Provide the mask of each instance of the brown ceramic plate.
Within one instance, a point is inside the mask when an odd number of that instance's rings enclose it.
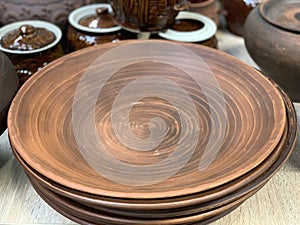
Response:
[[[117,198],[148,199],[172,197],[198,193],[221,186],[240,177],[260,165],[274,150],[282,138],[286,122],[286,114],[284,102],[280,93],[269,80],[254,69],[234,58],[222,52],[193,44],[178,44],[161,41],[127,41],[129,42],[112,43],[82,50],[61,58],[36,74],[18,93],[11,106],[8,120],[9,134],[12,145],[25,162],[36,171],[49,179],[66,187],[87,193]],[[161,85],[151,81],[135,88],[145,89],[160,88],[168,97],[172,96],[182,107],[176,108],[161,98],[153,97],[144,98],[132,107],[129,118],[131,131],[142,139],[149,136],[149,121],[154,117],[161,117],[167,125],[167,132],[159,146],[151,151],[136,151],[122,144],[117,137],[111,121],[117,122],[117,126],[125,124],[121,116],[116,117],[115,121],[111,120],[112,108],[118,113],[133,103],[128,101],[137,95],[139,91],[123,98],[121,104],[114,105],[114,101],[122,89],[139,78],[148,78],[149,74],[178,84],[190,98],[194,111],[189,107],[190,103],[183,99],[178,87]],[[99,82],[110,68],[132,60],[129,54],[140,55],[134,51],[141,47],[148,50],[141,55],[161,52],[165,55],[157,60],[146,60],[128,64],[122,68],[115,68],[114,74],[107,80],[101,91],[100,97],[95,99],[91,96],[99,94]],[[176,174],[157,183],[150,184],[154,178],[161,177],[170,172],[170,168],[179,170]],[[150,173],[144,173],[140,168],[158,164],[162,161],[167,163]],[[111,157],[131,168],[138,168],[131,171],[121,169],[110,161]],[[162,124],[161,120],[155,120],[151,125],[154,130],[161,131]],[[97,143],[99,139],[109,154],[100,154]],[[117,127],[117,133],[132,141],[124,130]],[[182,143],[184,151],[177,155],[174,149]],[[193,136],[190,142],[181,142],[181,137]],[[187,161],[181,160],[190,154],[193,145],[196,149]],[[100,168],[101,172],[90,163],[91,158]],[[175,154],[176,163],[167,159]],[[187,75],[186,71],[198,75],[193,77]],[[182,124],[180,120],[182,115],[186,117]],[[147,185],[135,185],[137,181]],[[178,169],[178,162],[184,165]],[[199,61],[195,65],[194,57]],[[92,75],[86,80],[86,74]],[[94,128],[90,123],[94,119]],[[78,113],[80,118],[74,118]],[[197,128],[196,123],[202,124]],[[125,54],[118,54],[120,50]]]
[[[123,224],[133,225],[135,224],[139,225],[146,224],[164,225],[190,224],[199,223],[212,218],[229,211],[234,208],[238,206],[255,193],[260,187],[247,194],[244,196],[242,196],[235,201],[221,207],[207,211],[187,216],[178,216],[173,218],[161,219],[155,219],[150,216],[144,219],[132,217],[120,216],[97,210],[88,207],[77,203],[69,199],[64,198],[46,189],[45,189],[36,182],[32,180],[32,185],[38,193],[48,204],[55,205],[55,209],[59,211],[64,211],[72,215],[77,217],[91,222],[97,224],[114,224],[112,225]],[[184,208],[181,210],[185,210]]]
[[[271,1],[267,1],[260,6],[260,12],[263,18],[267,21],[272,24],[291,31],[296,32],[300,32],[300,2],[297,0],[284,0],[286,1],[278,0],[273,0]]]
[[[184,213],[187,214],[194,212],[194,206],[198,205],[197,211],[199,212],[222,206],[222,205],[227,204],[248,193],[258,186],[262,186],[275,172],[277,168],[272,168],[272,166],[280,157],[285,152],[290,152],[294,145],[294,138],[292,130],[296,131],[295,125],[292,121],[293,116],[292,111],[287,113],[291,118],[288,123],[289,125],[285,131],[285,134],[280,143],[271,155],[257,168],[247,174],[236,180],[227,184],[212,190],[192,195],[173,198],[150,200],[144,201],[140,199],[133,200],[131,199],[111,199],[99,196],[94,196],[69,189],[53,182],[39,174],[26,164],[13,148],[16,157],[26,171],[27,175],[44,187],[63,197],[74,200],[79,203],[93,208],[98,209],[111,213],[116,213],[128,215],[134,215],[137,217],[147,217],[151,213],[156,212],[154,217],[158,218],[163,217],[174,216],[180,208],[186,207]],[[269,168],[267,173],[265,168]],[[192,206],[189,210],[187,209]]]

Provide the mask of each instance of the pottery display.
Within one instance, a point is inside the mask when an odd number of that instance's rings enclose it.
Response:
[[[282,1],[276,0],[269,0],[258,7],[251,12],[248,17],[245,24],[245,31],[244,35],[246,47],[250,55],[264,73],[270,77],[282,87],[295,102],[300,101],[300,35],[300,2],[293,0]]]
[[[14,154],[24,169],[37,193],[53,208],[74,221],[95,224],[122,224],[177,225],[193,223],[197,224],[211,222],[229,213],[264,186],[289,157],[295,145],[297,137],[296,113],[291,101],[279,87],[255,69],[220,51],[195,44],[158,40],[136,41],[132,40],[103,44],[73,52],[57,60],[39,72],[25,83],[12,102],[8,118],[9,137]],[[123,137],[135,144],[140,141],[134,137],[147,138],[151,132],[157,132],[165,138],[150,151],[139,151],[121,141]],[[167,163],[152,171],[143,171],[143,168],[156,165],[162,161]],[[189,141],[182,152],[176,152],[177,145],[185,141]],[[180,89],[192,98],[193,108],[188,103]],[[164,179],[159,179],[174,168],[179,171]],[[126,107],[131,107],[128,115],[114,117],[114,113],[127,112]],[[195,149],[184,164],[180,165],[185,157],[190,154],[191,147]],[[216,148],[220,148],[213,160],[207,164]],[[158,139],[148,139],[145,145],[150,146]],[[122,170],[117,162],[124,162],[125,166]],[[134,89],[125,95],[123,91],[128,88]],[[167,124],[167,132],[163,133],[163,124]],[[191,134],[196,136],[193,140],[186,139]],[[196,129],[197,122],[205,129]],[[213,142],[209,144],[210,135],[214,135]],[[130,137],[127,128],[135,135]],[[99,140],[105,151],[99,148]],[[215,78],[218,82],[217,87],[213,82]],[[175,159],[168,161],[171,154]],[[96,166],[102,167],[100,172]],[[122,126],[128,122],[128,127]],[[152,181],[158,178],[159,182]]]
[[[219,19],[220,4],[218,0],[188,0],[189,2],[189,6],[188,10],[194,12],[196,12],[202,15],[206,16],[210,18],[215,22],[218,27],[220,22]]]
[[[192,12],[180,12],[171,28],[165,31],[158,33],[158,36],[167,40],[182,42],[191,42],[204,45],[213,48],[217,48],[217,39],[215,35],[217,31],[217,27],[213,20],[205,16]]]
[[[20,21],[6,25],[0,28],[0,50],[4,52],[9,58],[15,67],[16,72],[19,78],[21,85],[36,72],[54,60],[64,55],[64,53],[60,42],[62,35],[60,28],[53,24],[44,21],[34,20],[29,20],[27,21]]]
[[[19,85],[18,78],[16,74],[13,66],[10,61],[5,54],[0,51],[0,135],[4,132],[7,127],[7,115],[11,101],[13,98],[18,89]]]
[[[241,36],[243,36],[243,26],[246,19],[248,15],[251,11],[254,8],[250,5],[246,5],[244,1],[242,0],[223,0],[223,5],[225,12],[226,23],[228,30],[234,34]]]
[[[147,0],[142,0],[138,1],[134,0],[112,0],[112,6],[114,10],[115,16],[116,21],[124,28],[131,31],[136,32],[142,31],[143,32],[147,32],[160,31],[169,28],[173,23],[179,11],[184,10],[188,8],[188,2],[185,0],[159,0],[155,1]]]
[[[98,1],[96,0],[49,0],[45,1],[35,0],[1,0],[0,5],[0,25],[4,25],[12,23],[17,21],[24,20],[44,20],[57,25],[62,29],[65,29],[67,25],[67,18],[69,13],[76,8],[77,8],[86,4],[90,4]]]
[[[69,24],[67,32],[67,47],[69,51],[79,50],[85,47],[96,45],[108,42],[116,42],[125,39],[137,39],[136,34],[123,30],[113,19],[113,13],[110,4],[94,4],[90,5],[84,6],[72,11],[68,18]]]

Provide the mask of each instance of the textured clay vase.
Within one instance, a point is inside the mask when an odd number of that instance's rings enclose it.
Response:
[[[248,17],[245,24],[245,31],[244,35],[246,47],[250,55],[265,74],[269,76],[282,87],[293,100],[299,102],[300,100],[300,1],[290,0],[283,1],[277,0],[269,0],[258,7],[251,12]]]
[[[62,35],[61,29],[55,25],[48,22],[37,20],[30,20],[26,21],[22,21],[11,23],[0,28],[0,50],[4,52],[8,56],[15,68],[21,85],[36,72],[41,69],[49,63],[64,55],[64,52],[60,43]]]
[[[0,135],[4,132],[7,127],[7,115],[11,100],[12,100],[17,90],[19,85],[18,83],[18,79],[13,66],[12,64],[5,54],[0,51]]]
[[[115,14],[115,18],[118,23],[123,27],[129,30],[137,32],[139,31],[146,32],[161,31],[161,30],[169,28],[174,22],[178,12],[184,10],[188,8],[188,2],[185,0],[155,0],[157,1],[149,0],[138,0],[140,1],[132,0],[113,0],[112,4]]]
[[[3,25],[22,20],[44,20],[53,23],[57,25],[63,29],[67,26],[67,18],[69,13],[76,8],[81,6],[95,2],[95,0],[49,0],[45,1],[41,0],[0,0],[0,24]]]

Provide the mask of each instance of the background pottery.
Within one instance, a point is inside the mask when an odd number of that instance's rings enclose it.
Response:
[[[287,1],[271,0],[254,9],[249,15],[245,24],[245,31],[244,35],[246,48],[251,56],[264,73],[269,76],[283,88],[292,99],[294,101],[300,101],[300,22],[300,18],[296,16],[300,14],[300,2],[291,0]]]
[[[12,100],[19,86],[18,79],[13,66],[5,54],[0,51],[0,135],[4,132],[7,127],[7,115],[11,100]]]
[[[94,0],[49,0],[45,1],[37,0],[1,0],[0,5],[0,24],[3,25],[22,20],[44,20],[53,23],[57,25],[63,29],[66,27],[68,14],[74,9],[81,6],[86,4],[90,4],[98,1]]]
[[[210,18],[219,26],[220,20],[219,22],[219,18],[220,4],[218,0],[189,0],[189,6],[188,10],[194,12],[204,15]]]
[[[0,28],[0,38],[2,39],[0,43],[0,50],[4,52],[9,58],[14,66],[20,81],[21,85],[30,77],[36,72],[54,60],[65,54],[60,43],[62,35],[60,28],[55,25],[48,22],[36,20],[30,20],[28,21],[21,21],[8,24]],[[42,33],[38,32],[40,28],[45,30],[51,33]],[[53,40],[49,39],[49,34],[53,34]],[[5,46],[5,43],[14,43],[10,46]],[[11,31],[16,33],[14,35],[10,35]]]
[[[179,11],[187,9],[187,2],[184,0],[156,0],[158,1],[144,0],[137,1],[133,0],[113,0],[112,3],[116,18],[115,18],[121,26],[129,30],[136,31],[145,31],[149,32],[154,31],[158,31],[169,28],[173,23]]]
[[[86,47],[100,44],[108,42],[116,42],[125,39],[136,39],[136,34],[126,31],[119,26],[113,19],[113,14],[112,9],[110,4],[94,4],[81,7],[72,11],[68,18],[69,24],[67,31],[67,47],[68,51],[72,51],[81,49]]]

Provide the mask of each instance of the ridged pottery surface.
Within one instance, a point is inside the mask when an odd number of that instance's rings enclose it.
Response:
[[[14,100],[9,115],[9,133],[12,145],[23,159],[36,171],[49,179],[66,187],[92,194],[121,198],[146,199],[173,197],[197,193],[221,186],[242,176],[255,168],[270,156],[281,140],[286,128],[287,115],[284,101],[278,89],[259,72],[225,53],[209,48],[192,44],[176,44],[164,41],[151,41],[147,40],[111,43],[84,49],[61,58],[39,72],[27,82]],[[155,176],[160,177],[173,168],[171,162],[163,167],[148,175],[142,175],[143,179],[137,181],[147,185],[129,185],[125,182],[136,182],[136,177],[140,171],[135,169],[132,175],[130,171],[119,169],[109,162],[111,156],[117,160],[127,164],[140,166],[155,165],[170,155],[181,141],[192,133],[194,138],[185,144],[184,150],[178,157],[179,161],[187,155],[192,145],[196,147],[191,157],[176,175],[157,183],[150,184]],[[121,125],[128,124],[133,135],[131,140],[136,143],[134,136],[142,138],[149,137],[151,131],[163,132],[163,122],[168,125],[164,138],[157,147],[150,151],[135,151],[119,140],[131,134]],[[165,85],[156,87],[153,83],[156,79],[146,82],[147,86],[136,86],[133,92],[116,104],[114,102],[122,89],[136,80],[150,78],[153,76],[177,83],[193,100],[194,108],[190,108],[186,101],[183,101],[177,87]],[[95,118],[95,127],[108,153],[101,163],[101,174],[86,161],[95,158],[93,134],[94,130],[85,119]],[[95,99],[91,97],[99,91],[99,79],[114,65],[119,65],[132,59],[129,54],[140,54],[141,48],[148,50],[143,52],[145,60],[127,64],[123,69],[116,69],[101,90],[101,94]],[[185,106],[181,108],[175,107],[163,98],[150,95],[133,103],[129,101],[146,88],[150,92],[155,87],[167,95],[166,99],[171,96]],[[111,116],[123,110],[127,106],[132,106],[129,116],[117,116],[112,121]],[[220,144],[216,158],[211,160],[212,155],[206,152],[214,148],[216,143]],[[106,170],[120,178],[119,183],[104,177]],[[83,86],[79,85],[84,74],[90,74],[92,79]],[[159,57],[159,60],[147,60],[147,56],[151,57],[158,52],[162,52],[167,57]],[[192,63],[191,54],[202,62],[200,69]],[[211,146],[207,145],[211,135],[216,135]],[[218,86],[214,86],[210,76],[217,78]],[[86,148],[90,154],[85,154],[79,146]],[[203,162],[212,162],[203,170]],[[152,145],[158,139],[150,140],[146,144]],[[187,73],[197,74],[193,80]],[[89,111],[94,109],[93,117],[89,117]],[[164,63],[171,57],[173,64]],[[96,105],[90,104],[90,99],[96,100]],[[202,125],[199,130],[195,128],[198,122]],[[77,91],[86,93],[75,96]],[[108,62],[101,57],[109,57]],[[163,120],[150,120],[159,117]],[[92,64],[97,59],[103,59]],[[185,72],[179,69],[185,67]],[[194,79],[200,79],[197,84]],[[81,146],[81,140],[86,144]]]

